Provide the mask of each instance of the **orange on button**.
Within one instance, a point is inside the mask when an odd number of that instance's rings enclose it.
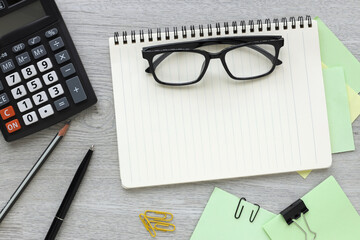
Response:
[[[0,110],[0,114],[3,120],[5,120],[14,116],[15,116],[15,112],[12,106],[10,106],[4,109]]]
[[[10,133],[12,133],[21,129],[21,126],[18,120],[19,119],[16,119],[12,121],[7,123],[6,124],[7,131]]]

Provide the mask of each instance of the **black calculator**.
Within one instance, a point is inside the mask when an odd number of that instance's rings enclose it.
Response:
[[[54,0],[0,0],[0,127],[6,141],[13,141],[41,130],[66,119],[96,103],[97,99],[70,35],[63,19]]]

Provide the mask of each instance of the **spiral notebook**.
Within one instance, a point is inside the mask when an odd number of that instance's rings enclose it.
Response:
[[[290,20],[257,22],[224,24],[224,25],[174,28],[171,33],[169,29],[152,31],[141,31],[138,35],[133,31],[129,33],[117,34],[109,40],[115,105],[120,174],[124,188],[131,188],[230,178],[324,168],[329,167],[332,163],[327,114],[320,55],[317,21],[291,18]],[[271,74],[260,79],[249,81],[234,81],[227,75],[220,62],[215,60],[211,62],[206,74],[199,83],[185,87],[169,87],[158,84],[151,75],[144,71],[149,65],[142,57],[142,48],[148,46],[218,37],[245,36],[252,35],[282,35],[285,45],[281,48],[279,58],[283,62]],[[188,71],[193,71],[189,66]]]

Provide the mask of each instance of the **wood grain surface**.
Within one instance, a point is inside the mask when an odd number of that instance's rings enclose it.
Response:
[[[24,192],[0,226],[0,239],[43,239],[79,164],[91,144],[95,144],[96,149],[93,158],[83,182],[58,235],[58,239],[68,240],[83,239],[152,239],[139,220],[138,215],[148,209],[168,210],[174,214],[174,222],[177,228],[175,233],[158,233],[157,239],[189,239],[215,186],[259,204],[265,209],[277,213],[302,196],[330,175],[334,175],[359,213],[360,211],[360,119],[353,124],[353,129],[357,150],[353,152],[333,155],[333,165],[330,169],[315,171],[304,181],[297,173],[292,173],[218,181],[128,190],[122,189],[119,173],[112,88],[108,44],[108,39],[114,31],[135,30],[150,28],[212,23],[225,21],[289,17],[303,15],[319,16],[342,41],[359,60],[360,58],[360,0],[338,1],[333,0],[321,1],[272,0],[238,1],[224,0],[220,1],[192,0],[179,1],[151,0],[120,1],[116,0],[56,0],[70,31],[99,100],[98,104],[74,117],[69,132]],[[4,205],[56,133],[61,128],[62,123],[28,137],[9,144],[0,138],[0,209]]]

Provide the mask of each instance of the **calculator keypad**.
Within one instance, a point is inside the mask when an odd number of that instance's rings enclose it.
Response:
[[[77,60],[72,51],[68,48],[64,39],[59,32],[58,28],[50,28],[50,30],[37,34],[9,47],[8,53],[13,53],[0,61],[0,120],[4,121],[3,125],[10,136],[16,132],[28,130],[34,127],[38,130],[43,121],[50,121],[54,122],[54,114],[58,119],[60,113],[69,116],[74,114],[82,110],[96,102],[96,98],[91,88],[84,89],[83,82],[87,83],[88,79],[84,77],[82,65],[78,66],[73,61]],[[71,110],[78,105],[80,105],[78,110]],[[79,104],[89,99],[89,103]],[[88,97],[86,90],[90,94]]]

